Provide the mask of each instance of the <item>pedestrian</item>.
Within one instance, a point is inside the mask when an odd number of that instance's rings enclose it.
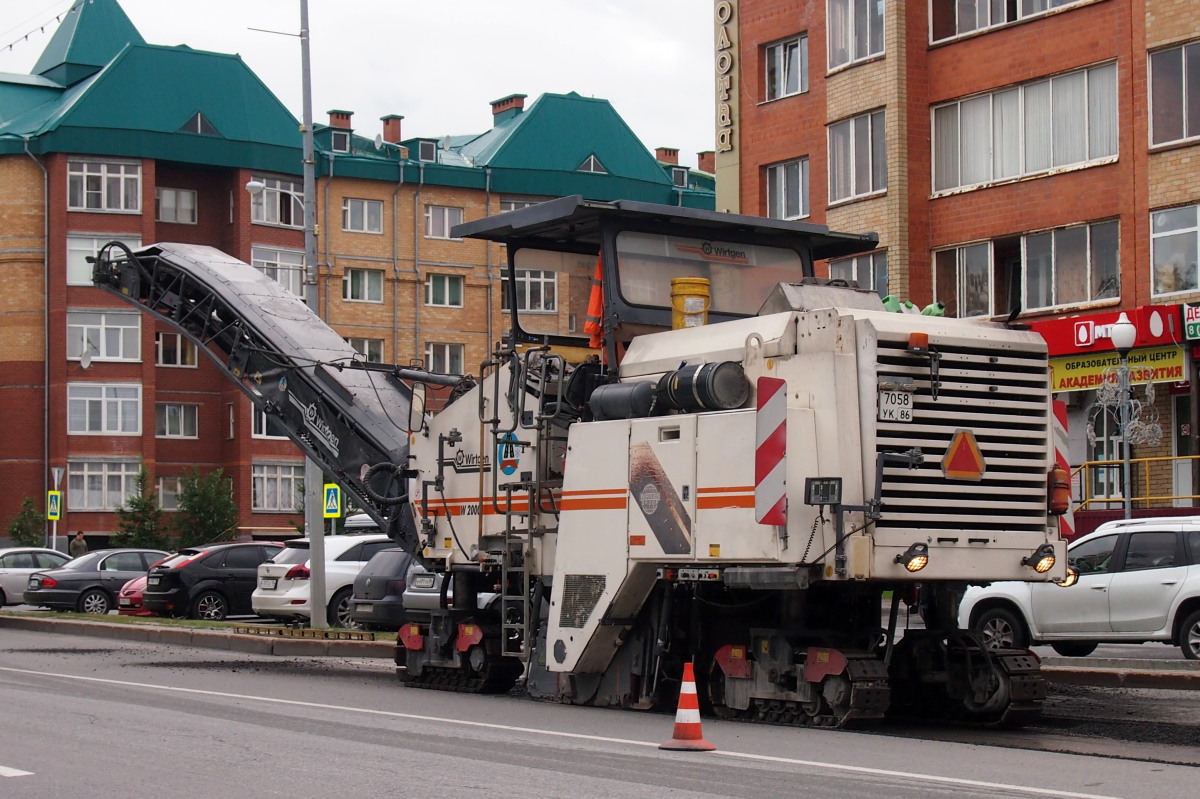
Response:
[[[77,531],[75,538],[71,540],[69,547],[69,554],[73,557],[78,557],[87,553],[89,548],[82,531]]]

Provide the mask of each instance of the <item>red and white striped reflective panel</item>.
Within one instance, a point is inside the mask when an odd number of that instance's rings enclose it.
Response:
[[[1053,418],[1052,423],[1054,438],[1055,453],[1057,464],[1070,474],[1071,469],[1068,458],[1068,438],[1067,407],[1065,402],[1060,400],[1053,400]],[[1059,517],[1059,527],[1061,538],[1069,540],[1075,535],[1076,530],[1072,512],[1069,507],[1067,512]]]
[[[772,525],[785,525],[787,520],[786,475],[785,463],[786,453],[786,382],[782,379],[760,376],[757,380],[756,448],[755,459],[755,518],[758,523]]]

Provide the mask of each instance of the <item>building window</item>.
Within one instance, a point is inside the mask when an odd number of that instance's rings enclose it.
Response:
[[[343,284],[343,299],[351,301],[376,302],[382,302],[383,271],[379,270],[352,268],[347,268],[344,273]]]
[[[499,209],[501,213],[517,210],[538,204],[542,200],[532,199],[502,198],[499,204]]]
[[[68,311],[66,350],[68,360],[79,361],[85,353],[92,361],[140,361],[140,314],[136,313],[89,311]]]
[[[305,257],[302,251],[259,246],[252,246],[252,265],[279,283],[298,297],[303,299],[304,295]]]
[[[158,499],[159,509],[165,511],[175,511],[179,510],[179,505],[178,496],[180,489],[180,479],[177,475],[172,477],[160,477],[157,479],[156,494]]]
[[[191,118],[180,127],[178,132],[189,133],[193,133],[202,135],[215,136],[219,135],[218,131],[212,123],[200,112],[196,112]]]
[[[830,278],[855,281],[859,287],[873,289],[881,298],[888,295],[887,252],[878,252],[829,262]]]
[[[687,168],[679,167],[673,167],[671,171],[673,186],[680,188],[688,188],[688,183],[689,171]]]
[[[1111,63],[936,107],[934,111],[934,191],[941,191],[986,184],[1117,156],[1117,75],[1115,63]]]
[[[992,27],[1000,26],[1019,20],[1043,14],[1050,10],[1075,4],[1083,0],[1016,0],[931,0],[932,32],[931,41],[938,41]]]
[[[172,403],[156,403],[156,438],[198,438],[198,406],[194,404]]]
[[[141,435],[141,385],[135,384],[68,383],[68,434]]]
[[[426,343],[426,368],[430,371],[443,374],[463,374],[464,346],[460,344],[432,343]]]
[[[287,439],[288,435],[285,428],[276,415],[266,413],[251,404],[252,430],[252,437],[264,439]]]
[[[831,69],[883,53],[884,22],[883,17],[884,3],[880,0],[828,0],[828,13],[827,17],[828,31],[829,65]]]
[[[180,333],[164,332],[156,332],[156,365],[167,367],[188,367],[195,368],[197,364],[197,346]]]
[[[463,223],[463,210],[459,208],[431,205],[427,205],[425,209],[425,234],[427,238],[451,239],[451,231],[454,226]]]
[[[543,270],[516,269],[514,273],[516,294],[516,306],[519,311],[540,312],[554,312],[556,308],[556,298],[557,278],[555,271]],[[501,287],[502,310],[506,311],[511,310],[509,282],[505,277]]]
[[[192,224],[197,224],[197,192],[193,190],[158,188],[156,192],[156,220],[162,222]]]
[[[302,508],[304,468],[303,464],[253,464],[252,469],[252,508],[256,511],[292,512]]]
[[[418,144],[418,157],[420,161],[427,162],[432,162],[436,161],[436,142],[432,141],[420,141]]]
[[[358,354],[363,361],[374,363],[383,363],[383,349],[384,341],[380,339],[349,337],[345,340]]]
[[[95,257],[104,245],[113,241],[118,241],[135,250],[141,247],[141,238],[118,235],[90,234],[67,234],[67,256],[66,277],[68,285],[92,285],[93,264],[87,261],[87,257]]]
[[[577,171],[603,174],[607,174],[607,171],[595,155],[590,155],[582,162]]]
[[[141,163],[97,161],[70,161],[68,165],[68,210],[136,213],[141,211]]]
[[[1155,52],[1150,55],[1152,146],[1200,137],[1200,41],[1183,46]]]
[[[793,219],[806,217],[810,214],[809,199],[809,159],[805,157],[766,168],[766,183],[767,217],[779,219]]]
[[[136,492],[136,482],[141,470],[141,463],[136,460],[123,461],[68,461],[67,472],[68,507],[73,511],[110,511],[126,503]]]
[[[829,127],[829,199],[831,203],[884,191],[887,187],[885,113],[881,110],[848,119]]]
[[[335,152],[348,153],[350,150],[350,141],[351,143],[350,133],[346,131],[335,131],[331,132],[331,149]]]
[[[433,306],[456,307],[463,307],[463,291],[464,281],[463,276],[438,274],[431,274],[426,277],[425,288],[425,304]]]
[[[765,100],[769,101],[808,91],[808,73],[807,68],[808,46],[806,35],[765,47]]]
[[[1037,310],[1120,298],[1119,231],[1116,220],[1062,228],[1019,236],[1007,237],[935,252],[935,298],[945,303],[947,315],[963,317],[991,316],[1009,313],[1014,309]]]
[[[382,233],[382,214],[383,206],[382,201],[348,198],[343,198],[342,217],[343,230],[349,232]]]
[[[303,188],[302,183],[290,180],[255,176],[254,180],[263,184],[263,189],[251,196],[252,219],[253,223],[298,228],[302,228],[304,220]]]
[[[1153,290],[1156,295],[1182,291],[1195,291],[1200,288],[1200,272],[1198,268],[1198,257],[1200,246],[1200,204],[1157,211],[1151,214],[1151,257],[1153,269]]]

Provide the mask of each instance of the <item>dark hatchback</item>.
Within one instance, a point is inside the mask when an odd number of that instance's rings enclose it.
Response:
[[[231,615],[252,615],[251,595],[256,586],[258,566],[281,550],[284,545],[276,542],[230,542],[186,548],[149,570],[142,603],[146,609],[160,616],[188,616],[194,619],[219,620]]]
[[[354,582],[350,610],[352,620],[366,629],[397,630],[405,623],[405,610],[403,598],[406,587],[406,578],[412,563],[412,556],[400,548],[389,548],[376,553],[359,572]]]
[[[31,574],[23,598],[26,604],[47,607],[57,610],[74,610],[85,613],[106,614],[116,606],[116,597],[125,583],[146,573],[150,566],[169,554],[159,550],[129,549],[106,549],[87,553],[68,562],[60,567]]]

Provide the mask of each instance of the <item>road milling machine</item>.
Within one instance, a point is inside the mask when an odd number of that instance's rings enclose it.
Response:
[[[433,610],[413,610],[397,638],[397,670],[410,685],[459,691],[505,692],[518,683],[535,699],[673,711],[685,662],[692,661],[704,710],[724,718],[840,727],[894,713],[990,723],[1019,723],[1037,712],[1046,692],[1036,656],[1024,650],[990,650],[955,624],[959,600],[967,585],[1002,580],[1063,580],[1066,561],[1055,515],[1066,509],[1053,451],[1046,345],[1038,335],[1011,324],[887,312],[875,292],[814,276],[814,261],[873,250],[875,236],[836,233],[817,225],[624,201],[600,202],[568,197],[458,225],[452,235],[506,244],[503,306],[511,327],[474,376],[437,375],[420,368],[366,363],[297,298],[257,270],[208,247],[161,243],[132,252],[114,242],[95,260],[95,281],[176,327],[196,343],[430,573],[413,579],[442,586]],[[444,407],[430,412],[428,385],[451,387]]]

